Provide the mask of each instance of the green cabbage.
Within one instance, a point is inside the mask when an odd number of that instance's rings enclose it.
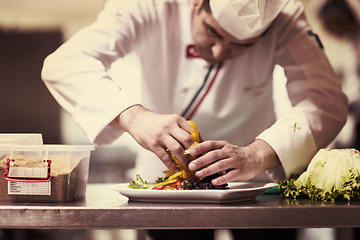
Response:
[[[295,198],[300,197],[306,197],[314,200],[331,201],[337,199],[356,200],[360,200],[360,152],[355,149],[320,149],[310,163],[306,171],[297,177],[293,176],[288,180],[280,182],[279,187],[279,192],[285,197],[291,197]]]

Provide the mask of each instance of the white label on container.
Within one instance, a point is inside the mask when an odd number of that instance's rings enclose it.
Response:
[[[11,177],[31,177],[46,178],[48,173],[48,169],[46,168],[32,168],[14,167],[10,167],[8,176]]]
[[[8,195],[51,195],[51,181],[47,182],[16,182],[8,181]]]

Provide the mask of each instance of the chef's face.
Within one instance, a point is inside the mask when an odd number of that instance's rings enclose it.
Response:
[[[194,0],[194,4],[195,12],[193,17],[192,28],[192,35],[198,52],[201,58],[205,60],[210,63],[216,63],[227,59],[231,59],[239,56],[243,54],[253,46],[260,37],[255,38],[247,40],[239,40],[224,30],[214,18],[212,14],[201,7],[203,0]]]

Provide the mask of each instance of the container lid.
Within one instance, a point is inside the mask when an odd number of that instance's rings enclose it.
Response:
[[[15,134],[11,133],[2,133],[4,134],[0,134],[0,145],[42,145],[43,143],[42,134],[38,133],[19,133]]]
[[[90,151],[95,150],[95,146],[93,145],[73,145],[53,144],[44,144],[42,145],[14,145],[13,148],[14,151],[61,151]]]
[[[43,147],[44,150],[53,151],[87,151],[91,151],[95,150],[95,146],[93,145],[67,145],[57,144],[59,145],[53,144],[44,144]]]

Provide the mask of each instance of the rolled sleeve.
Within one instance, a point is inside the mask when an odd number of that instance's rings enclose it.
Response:
[[[261,139],[268,143],[274,150],[277,154],[284,170],[286,179],[292,174],[299,173],[305,169],[309,163],[313,155],[316,153],[317,149],[314,138],[310,129],[308,121],[303,112],[293,107],[288,113],[288,114],[279,118],[274,125],[260,134],[256,139]],[[271,169],[267,171],[270,176],[272,170]]]

